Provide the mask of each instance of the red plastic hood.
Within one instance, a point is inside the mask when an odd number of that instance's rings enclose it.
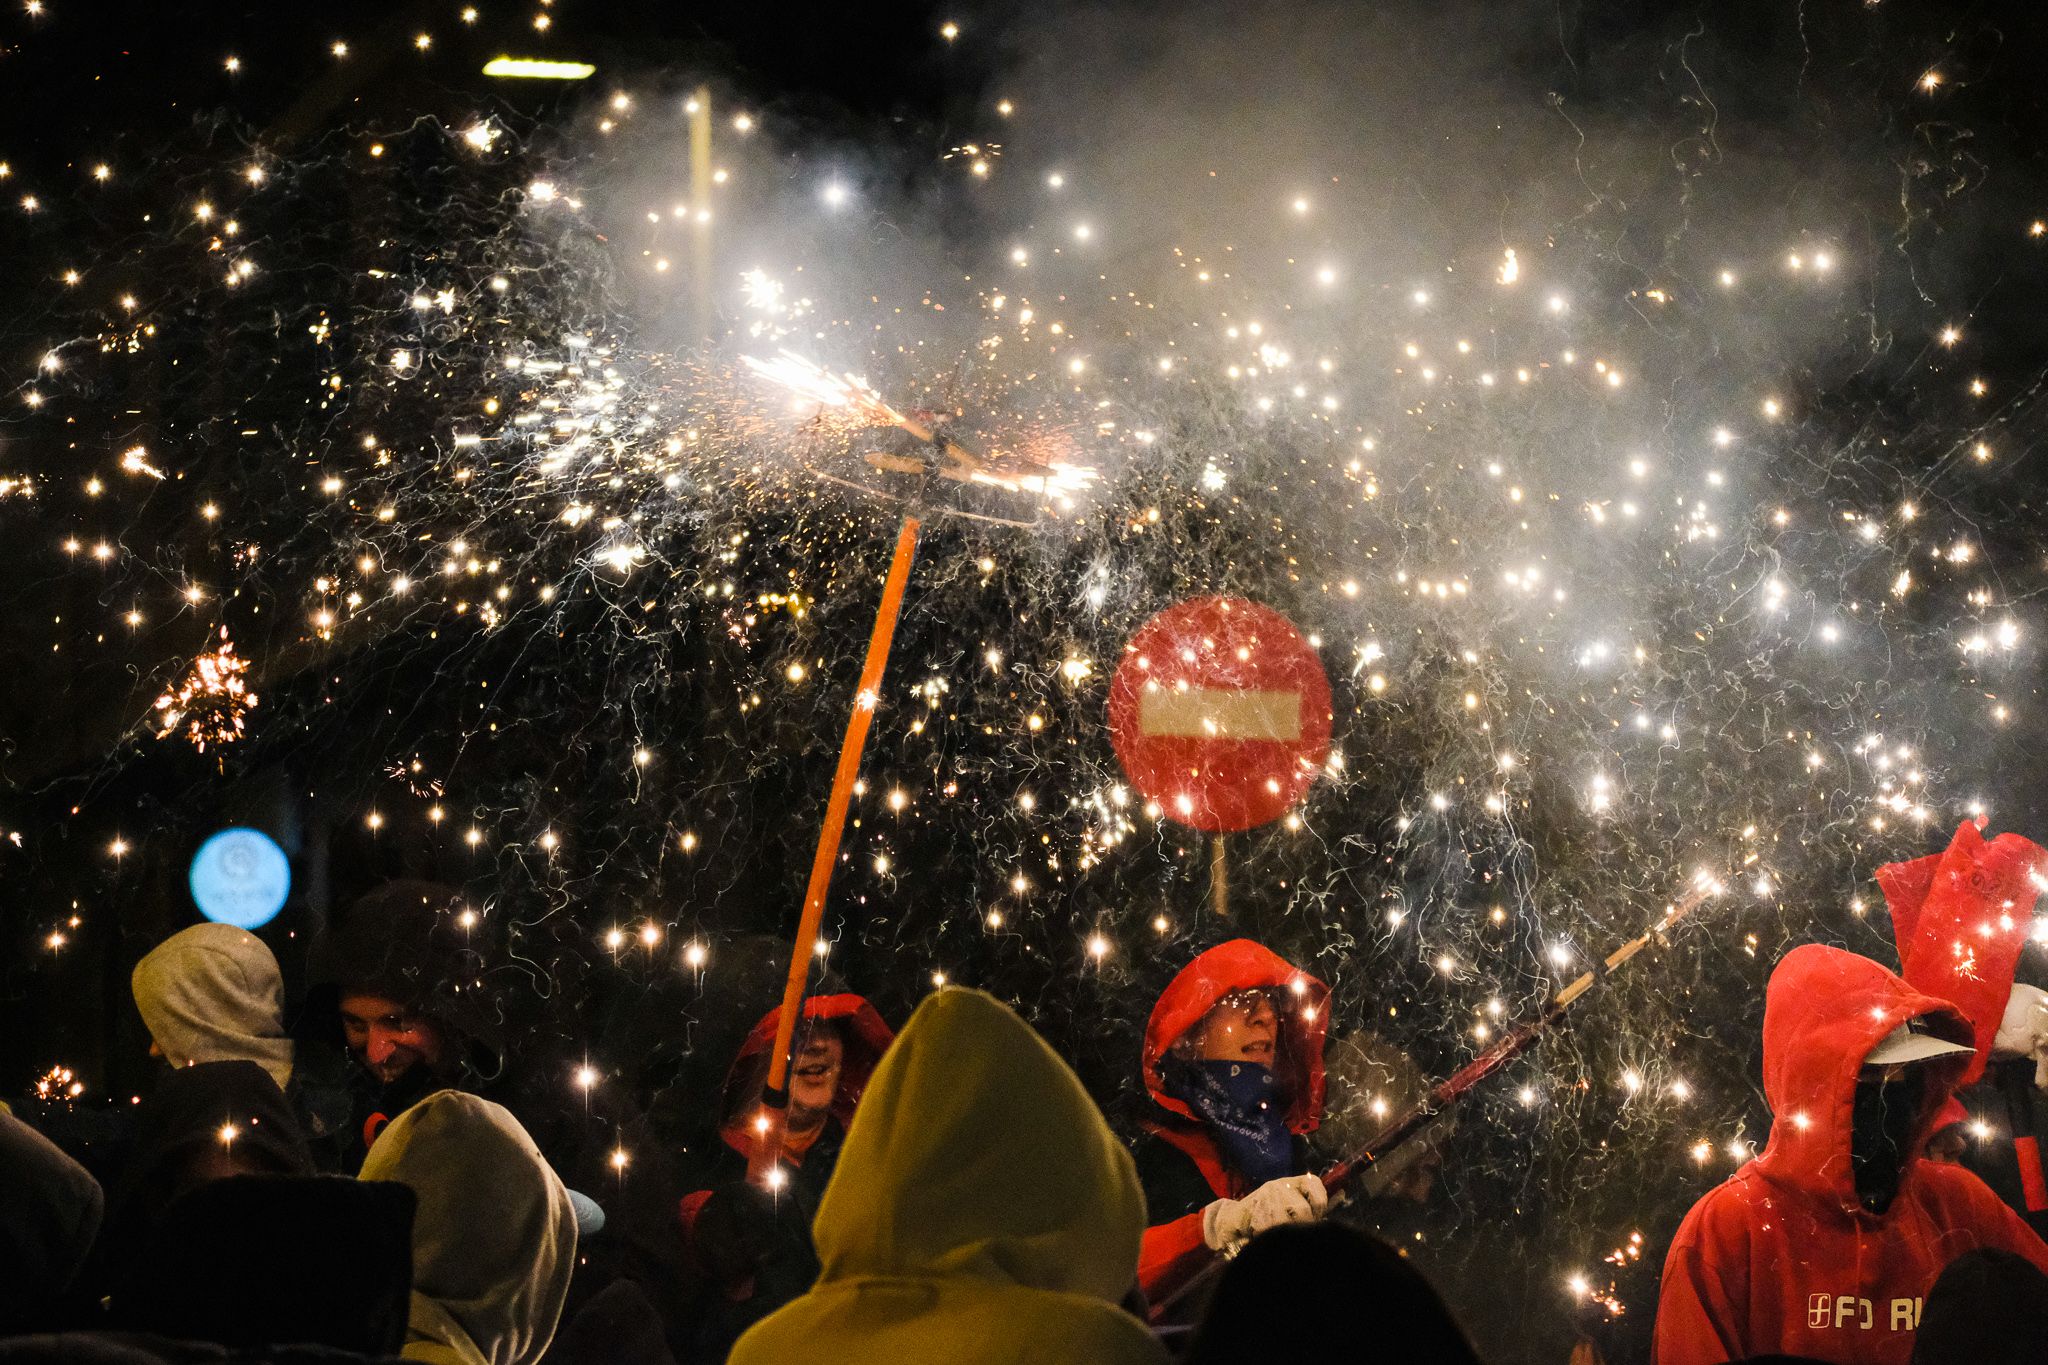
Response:
[[[845,1048],[838,1089],[832,1111],[842,1126],[848,1124],[874,1069],[893,1039],[893,1031],[865,998],[853,993],[810,996],[804,1001],[800,1017],[805,1020],[846,1020]],[[730,1114],[740,1097],[734,1094],[734,1088],[745,1083],[751,1070],[750,1062],[773,1045],[780,1008],[766,1012],[743,1041],[729,1070],[724,1087],[724,1110]]]
[[[1319,1124],[1325,1089],[1323,1052],[1327,1026],[1327,986],[1254,941],[1236,938],[1205,951],[1183,968],[1163,992],[1150,1015],[1143,1044],[1142,1067],[1145,1084],[1155,1104],[1187,1120],[1198,1117],[1181,1101],[1165,1093],[1161,1063],[1169,1048],[1226,995],[1234,991],[1264,987],[1288,988],[1297,1004],[1282,1012],[1280,1046],[1276,1049],[1281,1080],[1290,1096],[1288,1125],[1297,1134],[1312,1131]]]

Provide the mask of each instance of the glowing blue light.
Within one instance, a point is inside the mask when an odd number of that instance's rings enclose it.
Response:
[[[286,903],[291,882],[288,856],[274,840],[257,830],[237,827],[218,831],[201,846],[190,867],[189,884],[194,901],[206,919],[252,930],[270,922]]]

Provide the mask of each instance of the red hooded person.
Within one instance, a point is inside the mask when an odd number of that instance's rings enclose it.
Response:
[[[1149,1210],[1139,1269],[1140,1286],[1153,1305],[1162,1303],[1216,1255],[1272,1225],[1319,1219],[1327,1202],[1302,1138],[1319,1124],[1324,1092],[1323,1050],[1327,1023],[1328,987],[1257,943],[1239,938],[1213,947],[1190,962],[1164,990],[1148,1021],[1142,1052],[1142,1075],[1156,1110],[1133,1154]]]
[[[780,1161],[770,1178],[775,1188],[763,1191],[746,1181],[758,1099],[780,1010],[766,1012],[741,1044],[724,1083],[718,1128],[695,1145],[697,1191],[682,1199],[681,1215],[694,1262],[705,1283],[705,1303],[697,1336],[704,1358],[721,1359],[746,1327],[810,1289],[820,1270],[809,1230],[859,1099],[894,1034],[877,1011],[859,994],[812,995],[804,1003],[792,1047],[787,1124]]]
[[[1666,1259],[1655,1336],[1656,1365],[1710,1365],[1773,1352],[1848,1365],[1908,1365],[1924,1297],[1944,1267],[1958,1255],[1983,1246],[2011,1251],[2048,1270],[2048,1247],[1968,1171],[1921,1156],[1932,1125],[1974,1056],[1972,1025],[1952,1004],[1921,993],[1875,962],[1833,947],[1805,944],[1784,956],[1767,987],[1763,1042],[1765,1091],[1774,1119],[1765,1151],[1700,1200],[1683,1221]]]
[[[2019,959],[2031,933],[2036,871],[2048,865],[2048,851],[2010,831],[1987,842],[1975,821],[1963,823],[1944,853],[1880,867],[1875,875],[1891,912],[1903,977],[1917,989],[1953,1002],[1974,1027],[1976,1055],[1960,1082],[1963,1088],[1982,1080],[1993,1057],[2022,1056],[2035,1063],[2037,1077],[2048,1075],[2033,1016],[2043,993],[2015,982]],[[2037,1232],[2048,1218],[2048,1183],[2034,1130],[2032,1099],[2023,1080],[2007,1087],[2003,1103],[1985,1096],[1991,1106],[2003,1107],[2013,1141],[2010,1153],[1980,1152],[1968,1161],[2009,1201],[2034,1216]],[[1949,1160],[1966,1150],[1955,1126],[1970,1117],[1962,1101],[1951,1099],[1935,1126]]]

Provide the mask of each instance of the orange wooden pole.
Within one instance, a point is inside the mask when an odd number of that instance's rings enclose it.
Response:
[[[812,944],[817,936],[867,733],[874,713],[921,526],[918,516],[905,514],[893,552],[831,788],[794,943],[759,1113],[755,1120],[757,1140],[747,1168],[749,1180],[765,1184],[781,1153],[786,1126],[790,1054],[800,1005],[808,979]]]

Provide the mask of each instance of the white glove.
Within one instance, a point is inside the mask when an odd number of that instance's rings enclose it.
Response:
[[[2015,982],[1992,1046],[1993,1053],[2004,1056],[2032,1058],[2036,1064],[2036,1087],[2048,1091],[2048,991]]]
[[[1253,1190],[1243,1200],[1218,1199],[1203,1209],[1203,1236],[1210,1249],[1220,1252],[1232,1251],[1260,1232],[1288,1223],[1313,1223],[1322,1217],[1328,1205],[1328,1195],[1316,1174],[1274,1179]]]

